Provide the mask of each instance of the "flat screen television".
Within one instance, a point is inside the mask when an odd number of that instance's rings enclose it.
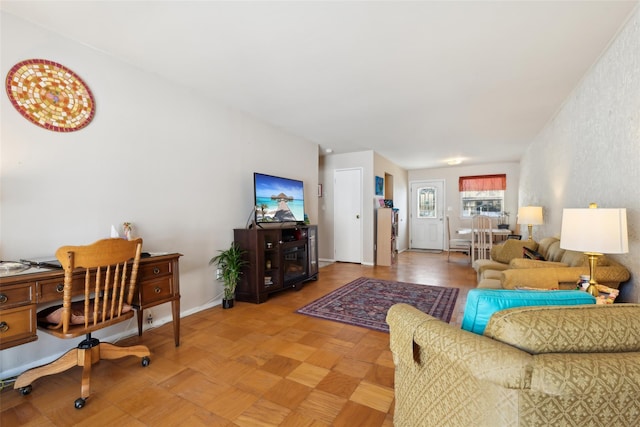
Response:
[[[255,218],[256,223],[269,223],[304,222],[304,186],[302,181],[281,177],[258,173],[254,173]]]

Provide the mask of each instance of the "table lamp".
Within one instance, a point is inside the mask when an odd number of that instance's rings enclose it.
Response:
[[[532,206],[528,206],[524,207],[519,207],[518,213],[517,224],[528,224],[528,240],[532,242],[532,225],[540,225],[544,224],[543,218],[542,207]]]
[[[628,243],[626,209],[599,209],[594,202],[589,208],[581,209],[563,209],[560,248],[584,252],[589,261],[590,280],[587,292],[595,296],[599,294],[595,277],[597,259],[605,253],[611,253],[615,254],[628,252]]]

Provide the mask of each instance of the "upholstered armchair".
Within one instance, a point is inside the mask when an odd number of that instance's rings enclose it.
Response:
[[[395,366],[395,398],[394,423],[395,427],[442,426],[636,426],[640,417],[640,305],[630,304],[596,305],[560,307],[522,307],[499,311],[491,317],[483,335],[477,335],[441,321],[405,304],[391,306],[387,316],[390,327],[390,340]]]

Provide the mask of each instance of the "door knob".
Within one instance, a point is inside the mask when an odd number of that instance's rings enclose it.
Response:
[[[356,216],[356,219],[360,219],[360,215],[358,213]]]

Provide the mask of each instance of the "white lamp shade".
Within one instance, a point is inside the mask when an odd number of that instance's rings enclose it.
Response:
[[[517,224],[535,225],[539,225],[544,224],[543,219],[542,207],[534,206],[528,206],[524,207],[520,207],[518,211]]]
[[[583,209],[563,209],[560,248],[584,252],[605,253],[615,254],[628,252],[628,242],[626,208],[615,209],[587,208]]]

